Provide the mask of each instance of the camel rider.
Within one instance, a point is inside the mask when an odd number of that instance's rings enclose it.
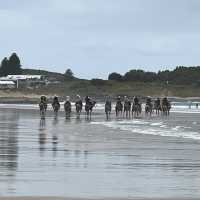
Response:
[[[52,105],[54,108],[55,105],[59,105],[60,108],[60,104],[57,96],[55,95],[53,99]]]
[[[76,95],[76,99],[75,106],[80,105],[82,111],[82,109],[83,104],[80,96],[80,95]]]
[[[139,105],[139,100],[136,95],[134,98],[134,103],[135,105]]]

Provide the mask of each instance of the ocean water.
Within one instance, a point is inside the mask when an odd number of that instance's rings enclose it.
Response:
[[[106,120],[103,111],[103,105],[98,103],[91,120],[86,120],[84,114],[78,120],[73,113],[72,118],[66,121],[63,111],[59,113],[57,119],[49,109],[45,120],[41,120],[38,111],[38,105],[0,105],[0,196],[61,196],[65,197],[108,198],[112,197],[125,198],[132,198],[136,197],[145,198],[163,197],[168,198],[187,198],[189,197],[200,198],[200,110],[193,106],[190,110],[187,105],[173,105],[172,112],[169,117],[157,116],[148,117],[143,114],[138,119],[132,119],[116,118],[113,113],[110,120]]]

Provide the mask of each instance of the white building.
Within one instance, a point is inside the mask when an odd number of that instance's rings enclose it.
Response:
[[[0,80],[1,81],[13,81],[16,86],[16,88],[21,87],[38,87],[42,85],[46,84],[46,77],[42,75],[9,75],[5,77],[1,77]]]
[[[12,89],[16,87],[16,85],[14,81],[0,80],[0,89]]]
[[[40,75],[8,75],[6,78],[13,80],[43,80],[44,78],[44,76]]]

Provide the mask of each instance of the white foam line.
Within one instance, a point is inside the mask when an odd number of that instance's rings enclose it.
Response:
[[[143,124],[137,124],[133,125],[129,124],[123,124],[116,122],[118,121],[115,121],[111,122],[91,122],[91,124],[102,125],[106,126],[106,127],[114,129],[118,129],[126,131],[130,131],[134,133],[140,134],[153,135],[169,137],[185,138],[188,139],[200,140],[200,135],[198,132],[192,131],[186,131],[182,129],[184,127],[180,126],[177,126],[170,128],[165,125],[165,127],[160,128],[160,123],[155,124],[155,128],[152,128],[151,124],[146,123],[145,127],[141,125],[145,125]]]
[[[158,122],[156,123],[152,123],[149,125],[154,126],[160,126],[164,124],[162,122]]]
[[[169,112],[174,113],[179,113],[192,114],[200,114],[200,110],[172,110]]]

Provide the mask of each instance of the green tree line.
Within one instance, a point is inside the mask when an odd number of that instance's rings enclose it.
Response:
[[[167,70],[155,72],[147,72],[143,70],[138,70],[134,69],[129,71],[123,75],[120,74],[115,72],[109,74],[108,78],[109,80],[122,81],[143,82],[164,82],[164,83],[168,82],[172,84],[191,84],[195,85],[200,86],[200,66],[184,67],[186,66],[179,66],[172,70]],[[21,65],[20,59],[16,53],[12,53],[12,54],[9,58],[5,57],[2,61],[0,65],[0,76],[6,76],[10,74],[15,75],[22,74],[23,72]],[[63,75],[68,79],[74,79],[74,75],[71,69],[67,69],[65,73]],[[97,79],[95,79],[91,81],[94,84],[102,84],[101,80]]]
[[[126,81],[145,82],[167,82],[175,84],[191,84],[200,85],[200,66],[192,67],[178,66],[173,70],[171,71],[167,70],[155,72],[146,72],[142,70],[131,70],[124,74],[124,75],[114,72],[110,74],[109,74],[108,78],[109,80],[122,81]]]

